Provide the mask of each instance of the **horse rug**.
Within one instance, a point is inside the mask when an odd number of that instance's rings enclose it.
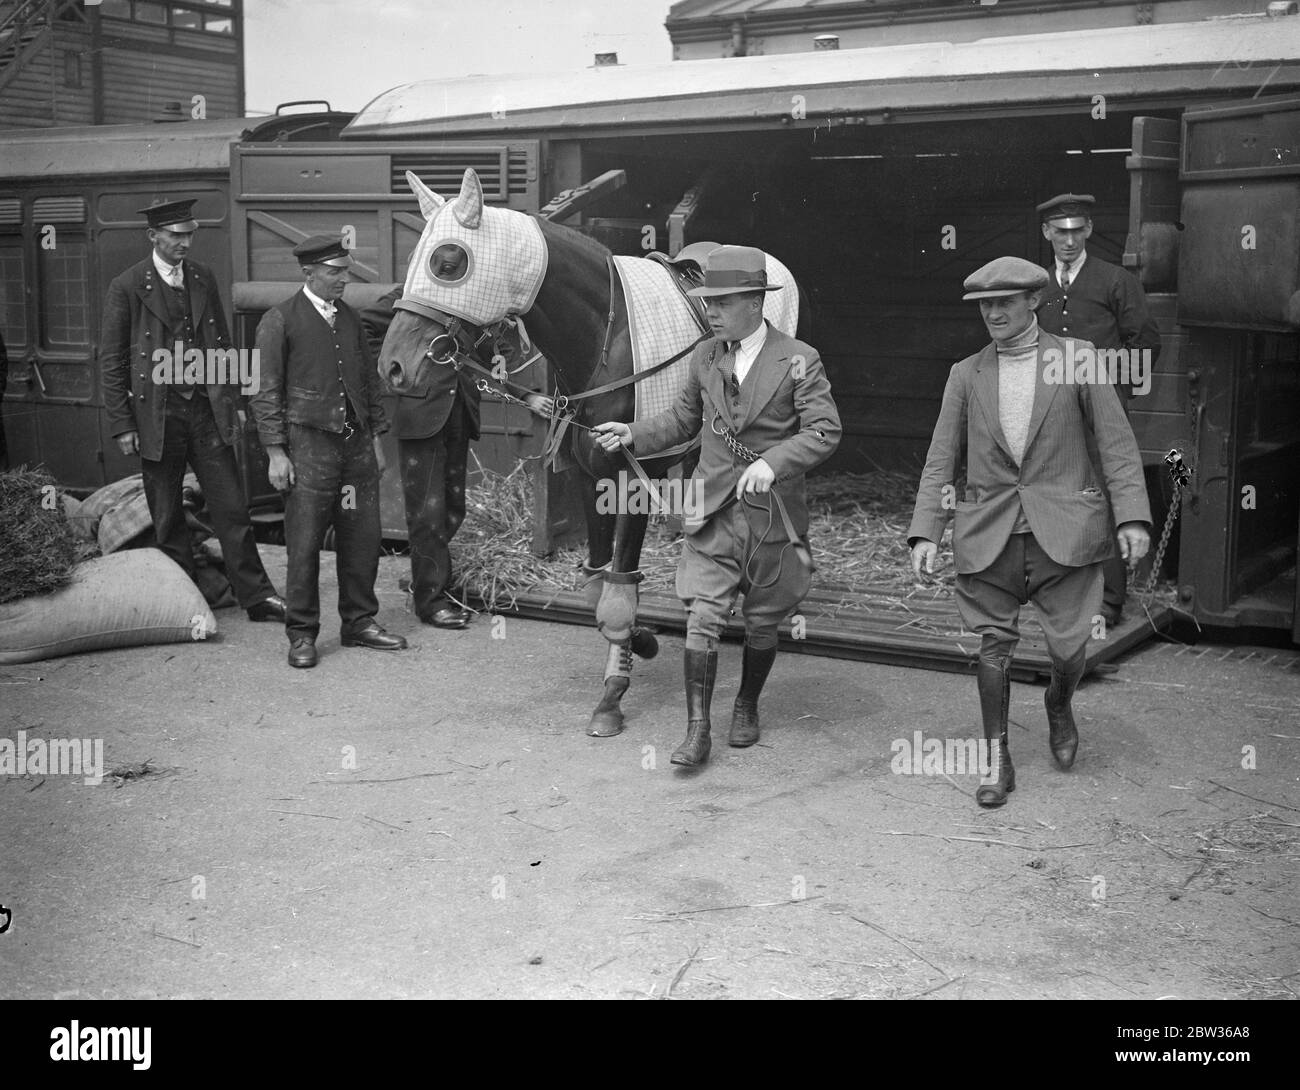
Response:
[[[690,304],[677,288],[672,275],[662,264],[639,257],[613,256],[612,262],[622,285],[626,302],[635,374],[647,371],[685,349],[699,337],[700,330]],[[671,406],[687,377],[691,356],[687,354],[669,367],[635,384],[636,398],[635,419],[642,420],[656,415]],[[768,283],[782,285],[782,291],[766,293],[763,316],[776,328],[793,337],[798,323],[798,295],[794,278],[786,267],[771,255],[766,255]]]

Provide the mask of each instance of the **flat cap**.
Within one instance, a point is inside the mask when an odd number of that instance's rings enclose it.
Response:
[[[1015,257],[1007,256],[995,259],[981,267],[965,279],[963,300],[968,300],[1012,295],[1022,292],[1039,290],[1048,284],[1049,276],[1045,269],[1029,261]]]
[[[1065,193],[1056,196],[1038,205],[1037,209],[1043,222],[1050,222],[1067,229],[1082,227],[1090,216],[1095,199],[1092,195]]]
[[[318,235],[309,237],[293,248],[292,252],[302,265],[319,264],[326,264],[338,266],[347,266],[352,264],[349,252],[338,237]]]
[[[753,247],[724,245],[712,250],[705,259],[704,280],[703,286],[689,290],[686,294],[696,297],[707,297],[748,292],[781,290],[782,285],[768,285],[766,269],[766,258],[762,250]]]
[[[137,214],[143,215],[147,218],[148,226],[157,229],[164,229],[180,233],[186,233],[196,231],[199,225],[192,217],[192,207],[198,199],[184,199],[156,203],[147,208],[137,210]]]

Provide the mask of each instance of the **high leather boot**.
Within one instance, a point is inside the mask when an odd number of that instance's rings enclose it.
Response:
[[[1081,651],[1065,664],[1053,662],[1050,682],[1045,693],[1044,700],[1049,726],[1049,743],[1054,759],[1061,770],[1068,770],[1074,762],[1078,741],[1077,729],[1072,712],[1071,700],[1086,665],[1085,652]]]
[[[988,662],[981,658],[977,670],[977,683],[980,700],[984,734],[990,753],[991,772],[994,778],[992,783],[981,784],[976,793],[976,801],[980,806],[992,808],[1004,805],[1007,800],[1007,794],[1015,790],[1015,772],[1010,758],[1007,732],[1010,690],[1009,661]]]
[[[746,641],[743,651],[741,685],[734,704],[732,721],[728,741],[731,747],[748,747],[758,741],[760,734],[758,708],[758,700],[776,657],[778,647],[755,649]]]
[[[684,668],[688,723],[686,739],[671,755],[671,763],[686,766],[700,766],[707,760],[711,747],[710,703],[716,674],[717,652],[686,648],[684,656]]]

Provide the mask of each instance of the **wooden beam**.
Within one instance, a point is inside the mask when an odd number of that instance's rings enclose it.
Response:
[[[627,181],[625,170],[619,169],[608,171],[589,181],[558,194],[539,210],[538,217],[557,221],[567,218],[603,197],[624,187]]]

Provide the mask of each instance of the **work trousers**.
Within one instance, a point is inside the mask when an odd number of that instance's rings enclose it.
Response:
[[[365,629],[379,611],[375,588],[382,537],[379,506],[379,474],[370,430],[352,423],[350,436],[290,423],[288,451],[297,478],[286,496],[285,529],[288,568],[286,593],[287,609],[286,631],[290,640],[318,635],[320,627],[319,577],[321,548],[328,528],[334,528],[339,611],[344,636]]]
[[[400,469],[409,539],[412,593],[415,613],[422,621],[431,621],[435,612],[453,605],[447,595],[453,576],[450,542],[464,520],[466,509],[466,468],[469,443],[468,422],[458,395],[444,427],[434,436],[416,439],[398,439]]]
[[[227,574],[239,604],[246,609],[276,594],[260,559],[233,449],[221,439],[206,391],[200,388],[188,400],[169,390],[161,459],[141,459],[143,485],[158,547],[194,578],[195,566],[190,531],[185,518],[182,484],[188,462],[199,482],[221,548]]]

